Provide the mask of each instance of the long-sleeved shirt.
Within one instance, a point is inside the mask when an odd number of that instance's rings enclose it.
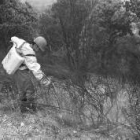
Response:
[[[46,85],[50,84],[50,81],[45,75],[41,69],[41,67],[39,63],[38,64],[37,59],[35,53],[35,52],[29,43],[25,42],[25,40],[19,38],[14,36],[14,37],[11,38],[11,40],[17,44],[17,50],[21,52],[20,53],[25,59],[24,64],[25,65],[19,68],[21,70],[27,69],[27,68],[32,71],[32,72],[38,81],[39,80],[42,84]]]

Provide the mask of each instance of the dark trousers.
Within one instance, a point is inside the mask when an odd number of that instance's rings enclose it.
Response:
[[[32,80],[32,74],[29,70],[25,69],[27,70],[20,70],[16,71],[15,75],[14,73],[14,77],[15,85],[16,85],[19,96],[21,107],[21,109],[24,105],[26,108],[26,105],[31,106],[34,104],[35,104],[35,91],[34,86]]]

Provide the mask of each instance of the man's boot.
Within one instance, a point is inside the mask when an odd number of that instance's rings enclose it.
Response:
[[[37,105],[34,98],[30,98],[32,99],[28,99],[29,108],[31,112],[36,112],[37,110]]]
[[[21,101],[20,106],[21,113],[27,113],[29,111],[27,101]]]

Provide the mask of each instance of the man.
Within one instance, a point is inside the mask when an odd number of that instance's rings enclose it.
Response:
[[[47,42],[45,38],[41,36],[38,37],[36,37],[33,42],[29,44],[29,43],[17,37],[13,37],[10,39],[14,42],[22,42],[22,44],[18,50],[17,48],[17,52],[25,59],[24,63],[20,66],[13,76],[17,87],[20,98],[20,106],[21,112],[26,112],[27,110],[32,111],[36,111],[35,95],[35,91],[33,83],[31,79],[32,75],[33,74],[36,79],[43,85],[47,87],[48,86],[50,85],[51,81],[51,79],[47,78],[43,72],[42,72],[40,64],[37,61],[36,55],[44,53],[47,46]]]

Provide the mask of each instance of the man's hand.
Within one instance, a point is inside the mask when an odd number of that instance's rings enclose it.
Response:
[[[49,76],[51,77],[46,77],[41,80],[41,84],[45,87],[50,87],[52,83],[53,79],[52,81],[53,77]]]

